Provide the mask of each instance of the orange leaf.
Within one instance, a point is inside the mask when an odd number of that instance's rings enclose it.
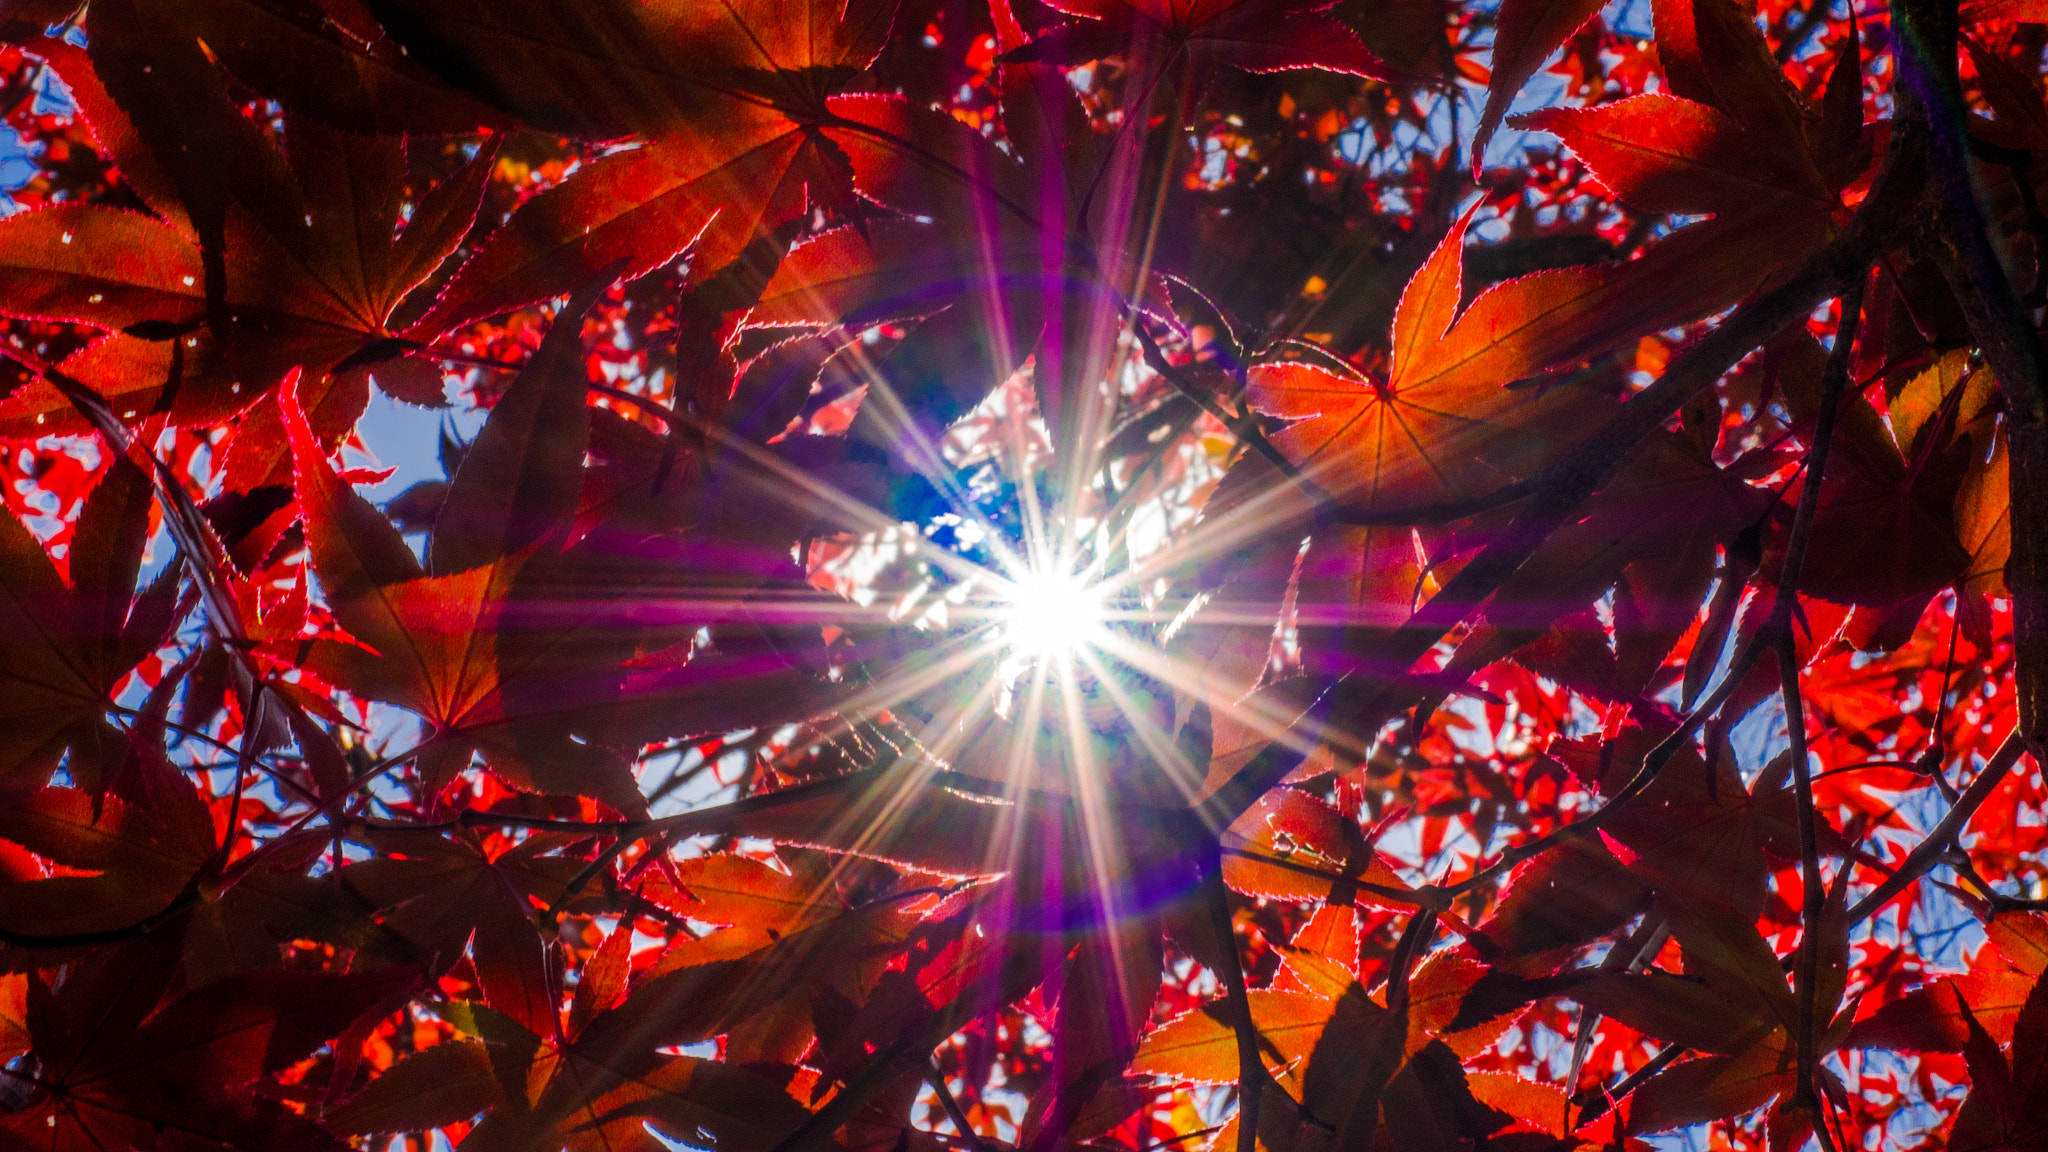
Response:
[[[1988,934],[2001,955],[2019,971],[2038,978],[2048,969],[2048,915],[2036,912],[2008,912],[1996,916],[1987,927]]]
[[[1662,328],[1696,319],[1748,293],[1771,268],[1798,255],[1821,236],[1812,214],[1781,212],[1732,216],[1681,230],[1630,262],[1540,272],[1491,287],[1458,315],[1465,220],[1456,225],[1404,291],[1393,325],[1392,374],[1384,385],[1294,363],[1262,365],[1251,369],[1250,399],[1259,412],[1291,420],[1272,440],[1333,496],[1377,510],[1475,496],[1542,465],[1608,409],[1609,403],[1580,388],[1509,388],[1513,384]]]
[[[1845,1048],[1875,1047],[1908,1052],[1962,1052],[1970,1034],[1956,1002],[1959,995],[1967,1003],[1978,1022],[1999,1044],[2010,1040],[2015,1022],[2037,978],[2023,973],[1980,971],[1942,978],[1883,1006],[1851,1028],[1842,1043]]]
[[[1234,1030],[1219,1017],[1229,1010],[1220,1003],[1195,1009],[1160,1025],[1143,1038],[1130,1066],[1132,1072],[1171,1076],[1198,1083],[1229,1083],[1238,1080],[1237,1042]],[[1336,1005],[1334,1000],[1314,994],[1253,990],[1248,994],[1268,1068],[1278,1077],[1304,1060],[1313,1049]],[[1293,1080],[1298,1073],[1289,1072],[1285,1079]]]
[[[1569,1129],[1568,1120],[1572,1110],[1565,1093],[1556,1087],[1503,1072],[1466,1072],[1466,1083],[1474,1098],[1482,1104],[1531,1124],[1561,1138]]]
[[[1281,950],[1281,967],[1271,987],[1276,991],[1303,991],[1331,998],[1339,997],[1355,981],[1359,941],[1358,915],[1350,906],[1321,906]]]
[[[1556,134],[1616,197],[1645,212],[1700,214],[1748,210],[1761,201],[1784,196],[1804,197],[1825,211],[1835,200],[1810,163],[1790,164],[1775,155],[1737,121],[1709,106],[1663,94],[1650,94],[1589,108],[1543,110],[1515,118],[1515,125]]]
[[[830,887],[814,888],[797,877],[747,858],[724,853],[679,861],[674,869],[684,891],[676,893],[657,872],[648,877],[647,894],[678,914],[709,923],[742,926],[786,935],[834,914],[844,906]]]

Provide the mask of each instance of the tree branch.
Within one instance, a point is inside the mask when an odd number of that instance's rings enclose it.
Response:
[[[1957,63],[1956,4],[1951,0],[1902,0],[1893,11],[1904,26],[1892,39],[1899,77],[1897,86],[1900,147],[1921,153],[1925,182],[1924,229],[1936,260],[2002,390],[2007,405],[2011,551],[2005,578],[2013,599],[2015,662],[2021,733],[2032,742],[2048,738],[2048,384],[2041,338],[1991,242],[1991,225],[1972,175]]]
[[[826,1144],[837,1131],[903,1075],[930,1067],[930,1052],[961,1027],[996,1004],[1022,994],[1025,989],[1015,987],[1023,971],[1036,972],[1036,953],[1028,949],[1014,949],[1000,966],[981,975],[967,990],[878,1053],[873,1061],[841,1086],[839,1092],[772,1148],[772,1152],[802,1152]]]
[[[1306,498],[1319,510],[1334,506],[1334,500],[1322,489],[1306,477],[1293,462],[1264,436],[1252,418],[1233,416],[1211,396],[1167,360],[1163,352],[1141,320],[1135,320],[1130,326],[1138,341],[1146,364],[1185,397],[1223,424],[1241,441],[1260,453],[1272,466],[1302,490]]]
[[[1624,940],[1611,948],[1597,968],[1604,973],[1623,970],[1633,973],[1643,971],[1670,935],[1667,918],[1653,908],[1643,916],[1641,924]],[[1568,1097],[1575,1092],[1595,1033],[1602,1019],[1601,1013],[1582,1003],[1579,1007],[1572,1055],[1564,1083]],[[1567,1114],[1566,1128],[1573,1127]]]
[[[1792,630],[1798,585],[1825,478],[1839,407],[1846,387],[1860,316],[1864,282],[1858,280],[1842,295],[1836,338],[1824,371],[1822,394],[1805,478],[1779,578],[1777,596],[1766,632],[1776,652],[1789,737],[1802,868],[1802,933],[1795,966],[1797,1083],[1792,1103],[1823,1121],[1814,1084],[1816,1069],[1815,1026],[1820,925],[1824,913],[1825,891],[1819,864],[1816,823],[1796,645]],[[1823,1124],[1817,1124],[1824,1144],[1831,1143]]]
[[[1594,1096],[1579,1119],[1580,1128],[1604,1115],[1608,1108],[1610,1099],[1616,1101],[1624,1099],[1635,1089],[1668,1066],[1687,1051],[1682,1045],[1672,1044],[1664,1048],[1644,1065],[1611,1089],[1604,1089]]]
[[[2026,739],[2016,728],[1999,747],[1954,807],[1950,809],[1893,875],[1849,909],[1846,922],[1852,927],[1867,918],[1917,880],[1936,864],[2024,752],[2028,751]]]
[[[1248,993],[1218,856],[1202,873],[1203,898],[1222,959],[1219,974],[1224,982],[1239,1059],[1239,1126],[1236,1152],[1257,1152],[1260,1104],[1268,1077],[1260,1050],[1257,1028],[1251,1014]]]
[[[1648,752],[1641,767],[1622,788],[1600,808],[1569,824],[1563,825],[1533,841],[1505,849],[1494,863],[1476,871],[1473,875],[1448,889],[1456,897],[1490,882],[1513,867],[1564,842],[1591,834],[1621,813],[1623,804],[1646,789],[1674,756],[1688,744],[1699,727],[1719,709],[1741,685],[1765,648],[1762,636],[1753,639],[1738,652],[1727,673],[1714,690],[1694,708],[1677,729]]]
[[[951,1092],[944,1074],[935,1061],[928,1059],[925,1068],[925,1079],[936,1095],[949,1119],[958,1130],[962,1138],[973,1148],[986,1152],[989,1147],[972,1125],[958,1101]]]
[[[1358,673],[1340,687],[1333,707],[1353,731],[1371,733],[1394,711],[1407,670],[1492,595],[1599,489],[1639,443],[1677,413],[1684,403],[1789,324],[1802,319],[1844,283],[1861,276],[1882,240],[1894,210],[1893,181],[1882,179],[1868,201],[1840,234],[1781,285],[1742,307],[1675,360],[1657,382],[1629,399],[1606,424],[1542,474],[1540,489],[1508,529],[1471,561],[1392,635],[1375,641],[1377,666],[1405,670],[1389,677]],[[1255,760],[1214,795],[1209,805],[1225,826],[1286,774],[1268,772]]]

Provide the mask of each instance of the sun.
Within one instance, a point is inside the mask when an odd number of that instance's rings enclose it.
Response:
[[[1053,571],[1026,573],[1005,591],[1004,637],[1013,654],[1030,659],[1070,659],[1096,640],[1103,628],[1104,614],[1101,592],[1078,575]]]

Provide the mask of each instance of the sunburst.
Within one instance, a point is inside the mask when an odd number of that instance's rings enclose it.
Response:
[[[1090,585],[1080,574],[1050,569],[1028,572],[1005,589],[1004,638],[1012,654],[1031,659],[1070,660],[1102,637],[1105,619],[1102,588]]]

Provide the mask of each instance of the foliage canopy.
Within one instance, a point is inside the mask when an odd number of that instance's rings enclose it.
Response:
[[[2048,737],[2048,361],[2043,354],[2044,0],[1616,0],[88,0],[0,1],[0,102],[23,157],[0,244],[0,1144],[56,1150],[592,1149],[1341,1152],[1641,1148],[1673,1131],[1717,1147],[2048,1149],[2048,928],[2041,740]],[[445,410],[440,478],[394,491],[360,435],[372,405]]]

